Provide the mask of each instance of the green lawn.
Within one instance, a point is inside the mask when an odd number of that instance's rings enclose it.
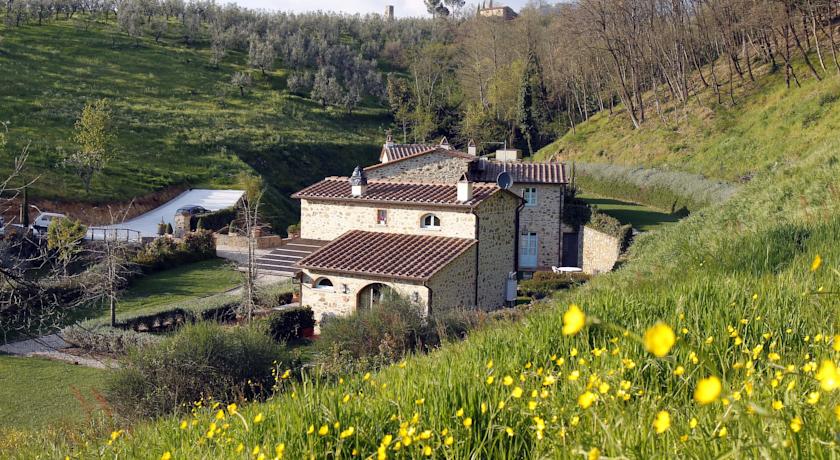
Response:
[[[242,276],[229,261],[222,259],[212,259],[182,266],[160,272],[141,278],[135,282],[125,291],[118,304],[118,313],[125,313],[141,309],[179,302],[192,298],[198,298],[220,293],[242,284]]]
[[[5,430],[38,430],[50,425],[54,426],[84,421],[91,411],[98,411],[97,395],[100,391],[107,371],[45,359],[0,355],[0,446]]]
[[[196,299],[224,292],[241,284],[242,276],[229,261],[217,258],[184,265],[142,277],[134,281],[121,295],[117,309],[118,314],[143,310],[192,299]],[[78,311],[68,319],[69,323],[108,315],[107,311],[101,307]]]
[[[583,193],[577,196],[591,205],[597,206],[599,210],[617,219],[624,224],[629,224],[639,231],[648,231],[656,229],[664,225],[678,221],[679,217],[664,211],[647,206],[617,199],[603,197],[592,194]]]

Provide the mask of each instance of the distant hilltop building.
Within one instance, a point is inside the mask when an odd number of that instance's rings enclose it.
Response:
[[[493,17],[500,18],[507,21],[515,19],[518,15],[513,9],[507,6],[494,6],[492,0],[490,0],[489,6],[484,3],[482,3],[478,10],[479,15],[486,17]]]
[[[392,5],[386,5],[383,15],[386,20],[393,20],[394,18],[394,6]]]

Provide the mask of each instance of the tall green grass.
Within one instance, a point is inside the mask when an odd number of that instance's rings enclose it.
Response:
[[[285,392],[265,403],[255,404],[215,421],[217,410],[198,410],[180,430],[181,418],[173,417],[131,426],[109,446],[106,435],[85,446],[63,444],[52,439],[36,439],[13,455],[54,457],[69,453],[83,457],[149,458],[168,452],[179,458],[240,458],[239,445],[248,453],[258,446],[270,458],[281,443],[287,457],[349,457],[355,451],[363,457],[375,456],[382,440],[391,434],[387,457],[424,458],[426,446],[438,458],[577,458],[596,449],[610,458],[708,458],[724,456],[784,458],[834,458],[839,452],[834,440],[840,425],[834,410],[840,403],[840,391],[820,391],[814,370],[824,359],[840,360],[840,352],[831,350],[840,330],[837,287],[840,281],[840,189],[835,185],[840,169],[840,139],[829,137],[799,159],[750,184],[728,202],[703,209],[680,222],[639,237],[624,268],[556,298],[553,304],[529,313],[521,323],[483,330],[460,342],[369,376],[349,375],[341,382],[328,383],[310,376],[297,383],[280,379]],[[634,337],[659,320],[674,328],[679,339],[671,353],[660,359],[648,353]],[[702,406],[691,399],[698,379],[714,374],[725,382],[720,401]],[[575,336],[562,335],[562,312],[571,301],[579,304],[593,323]],[[656,435],[651,423],[661,410],[670,412],[671,428]],[[588,391],[597,395],[597,401],[585,410],[578,405],[578,396]],[[809,268],[816,254],[822,255],[823,266],[813,273]],[[816,405],[807,402],[813,392],[820,394]],[[515,385],[524,389],[521,398],[513,397]],[[790,428],[794,420],[802,421],[799,432]],[[512,386],[506,386],[504,376],[511,376]]]

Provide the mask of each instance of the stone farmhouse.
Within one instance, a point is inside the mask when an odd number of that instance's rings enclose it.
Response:
[[[444,138],[438,145],[396,144],[389,139],[383,147],[379,163],[365,168],[357,167],[349,177],[328,177],[292,195],[301,202],[300,237],[266,257],[277,257],[300,281],[301,304],[313,307],[317,320],[330,315],[345,315],[357,309],[373,308],[389,292],[395,292],[422,307],[426,313],[456,307],[495,309],[511,303],[515,298],[516,279],[559,266],[583,267],[584,271],[594,272],[612,268],[599,260],[601,251],[587,248],[582,229],[560,224],[569,183],[564,164],[556,162],[534,163],[492,160],[479,157],[472,141],[465,152],[452,148]],[[496,184],[502,173],[513,182]],[[501,150],[497,157],[506,158]]]

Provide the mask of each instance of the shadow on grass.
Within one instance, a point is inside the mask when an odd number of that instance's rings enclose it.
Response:
[[[596,197],[585,197],[581,197],[588,203],[595,206],[601,211],[617,219],[624,224],[629,224],[641,231],[647,231],[652,230],[663,224],[676,222],[681,219],[679,215],[661,211],[638,204],[610,198]]]

